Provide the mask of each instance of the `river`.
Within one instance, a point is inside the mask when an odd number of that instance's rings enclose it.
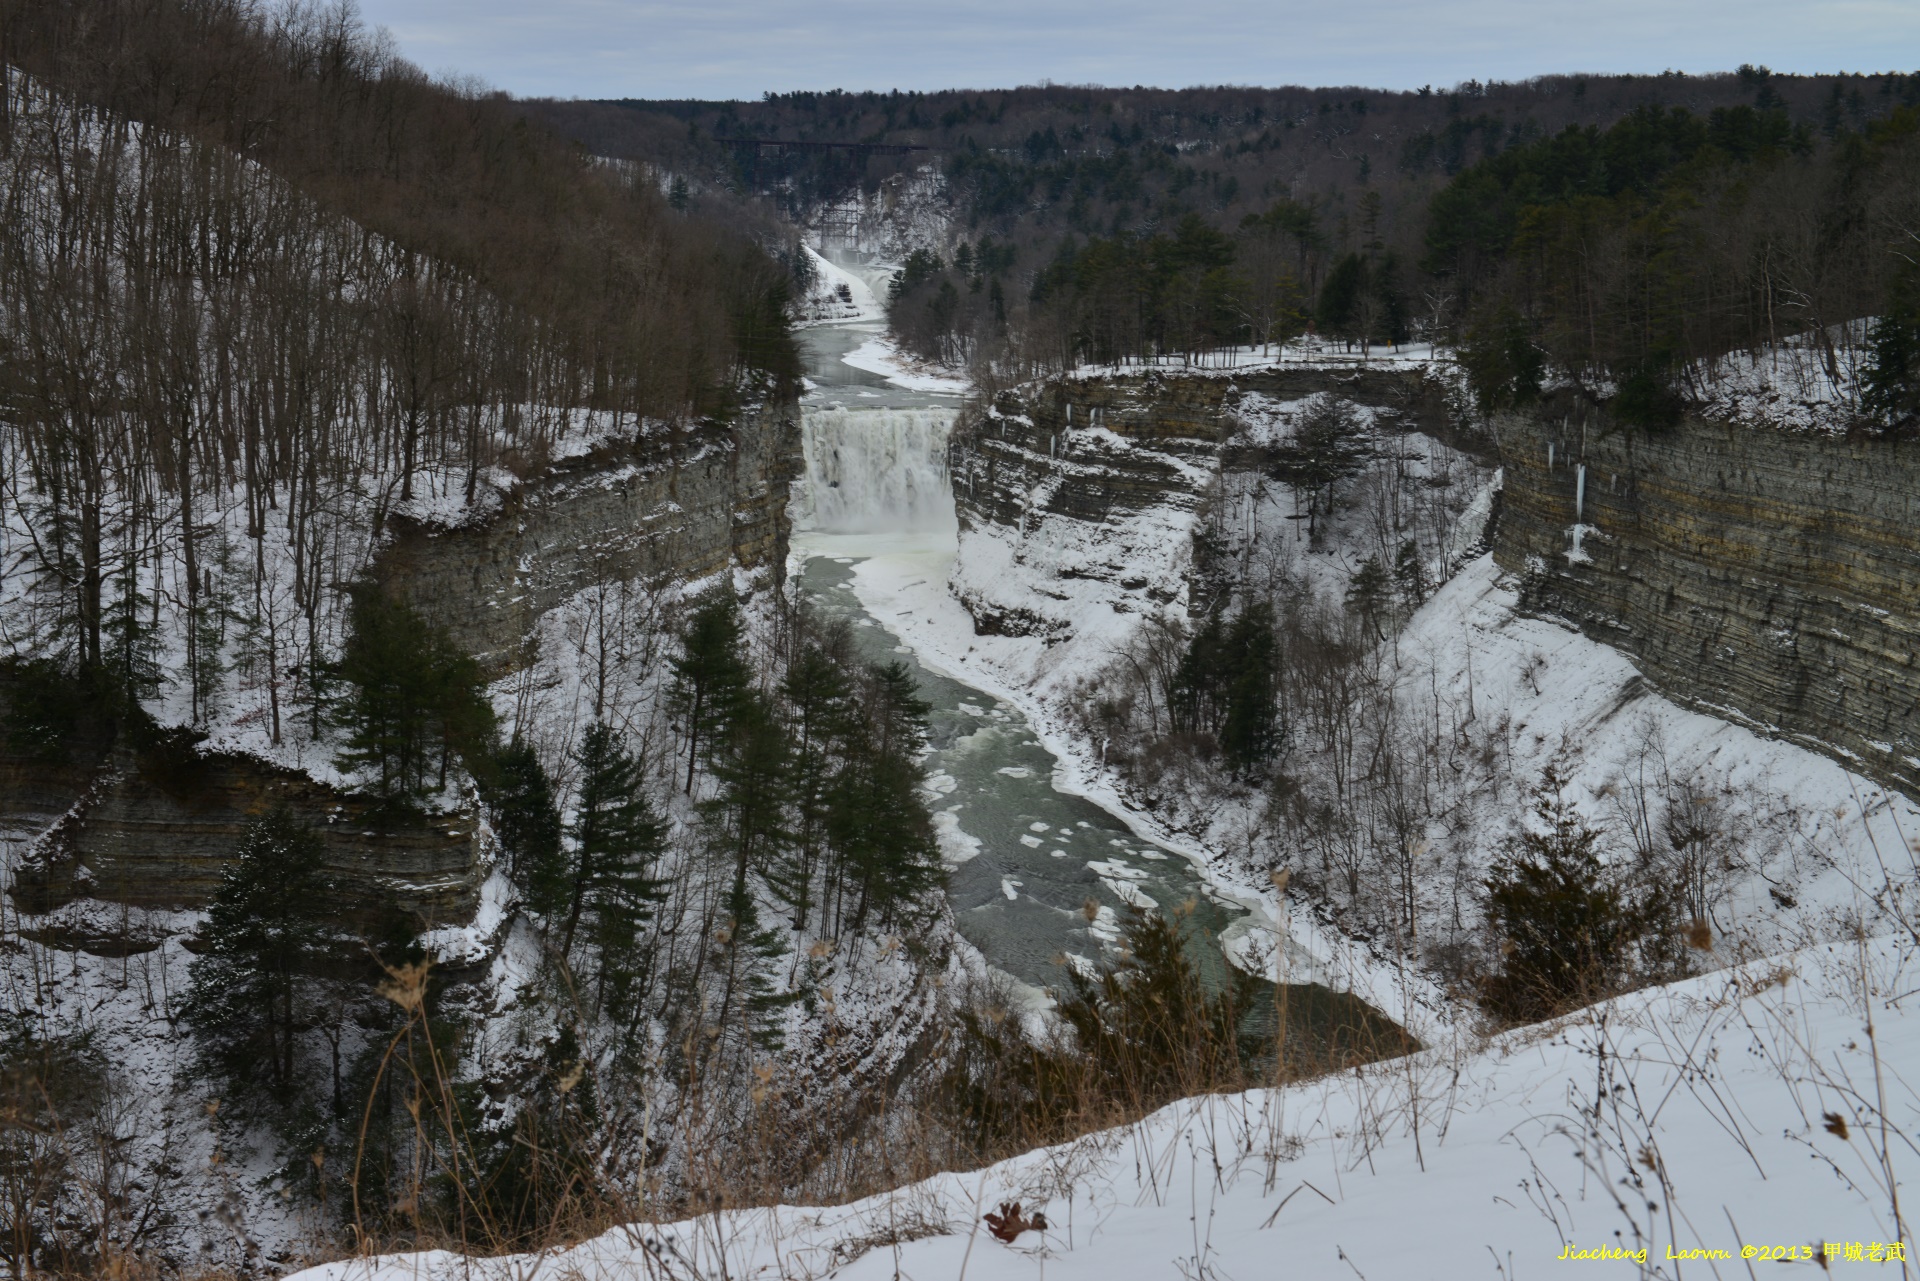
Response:
[[[1215,941],[1247,910],[1213,891],[1184,856],[1140,836],[1100,805],[1054,787],[1056,759],[1039,741],[1018,709],[924,664],[860,602],[854,569],[866,557],[910,558],[914,571],[943,581],[957,545],[957,529],[945,468],[945,443],[959,399],[953,395],[899,387],[882,375],[844,362],[882,332],[876,321],[810,327],[800,333],[810,387],[802,403],[806,474],[796,489],[794,543],[798,586],[824,614],[849,620],[862,651],[874,661],[905,661],[932,707],[932,752],[927,764],[936,820],[950,872],[949,896],[959,931],[995,968],[1034,991],[1062,987],[1068,965],[1090,967],[1117,944],[1126,906],[1170,909],[1189,904],[1194,939]],[[1217,982],[1227,962],[1218,945],[1191,949],[1205,976]]]

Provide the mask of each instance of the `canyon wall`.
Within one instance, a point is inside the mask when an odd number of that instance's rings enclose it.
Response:
[[[75,705],[90,709],[70,730],[35,747],[0,740],[0,839],[22,851],[10,889],[20,909],[37,915],[79,898],[151,908],[198,908],[207,902],[248,823],[281,803],[324,835],[327,864],[342,892],[335,915],[345,924],[374,930],[398,915],[416,926],[459,924],[473,919],[485,870],[474,814],[384,817],[365,799],[251,757],[198,751],[180,731],[142,745],[81,695]],[[483,521],[451,530],[396,523],[373,571],[387,589],[416,607],[498,677],[522,662],[526,637],[541,614],[589,585],[629,578],[699,580],[739,565],[781,574],[786,554],[788,486],[799,464],[798,408],[790,400],[749,407],[731,421],[707,421],[672,435],[661,430],[570,459],[517,489]],[[0,721],[8,721],[13,690],[0,678]]]
[[[673,433],[662,428],[567,461],[508,495],[504,507],[480,523],[449,529],[397,522],[374,570],[387,589],[442,628],[494,678],[518,667],[523,644],[540,616],[588,586],[631,578],[696,580],[719,573],[733,564],[783,573],[787,546],[789,487],[800,466],[799,409],[791,400],[748,406],[734,421],[708,420]]]
[[[1913,443],[1758,428],[1688,417],[1671,429],[1655,432],[1623,425],[1572,392],[1557,394],[1535,412],[1504,415],[1495,423],[1505,475],[1504,506],[1494,550],[1499,565],[1520,577],[1522,608],[1561,619],[1628,654],[1651,682],[1673,699],[1817,749],[1914,796],[1920,791],[1920,455]]]
[[[1300,366],[1217,373],[1164,372],[1058,379],[1009,391],[962,413],[949,440],[949,468],[962,537],[953,586],[981,632],[1063,640],[1088,622],[1087,609],[1127,613],[1185,598],[1195,610],[1205,607],[1204,543],[1194,539],[1222,471],[1259,469],[1265,456],[1234,441],[1242,425],[1235,411],[1249,394],[1287,403],[1326,392],[1382,412],[1382,422],[1446,438],[1451,431],[1443,390],[1420,366]]]
[[[471,815],[383,815],[369,799],[341,792],[306,775],[245,756],[175,752],[161,757],[120,744],[107,753],[75,802],[34,845],[31,859],[17,869],[11,892],[20,911],[39,915],[82,897],[142,908],[202,908],[211,898],[248,826],[279,805],[322,836],[324,867],[339,893],[329,912],[339,924],[377,936],[396,923],[411,929],[472,920],[483,873]]]
[[[1498,564],[1518,579],[1522,610],[1562,621],[1627,654],[1651,684],[1674,700],[1822,752],[1879,781],[1920,796],[1920,447],[1908,442],[1733,424],[1694,416],[1658,433],[1614,422],[1602,407],[1568,390],[1525,412],[1496,416],[1490,431],[1505,482],[1491,544]],[[1192,612],[1207,607],[1208,505],[1219,501],[1222,477],[1262,466],[1261,453],[1236,439],[1239,403],[1253,393],[1281,402],[1323,392],[1392,413],[1380,421],[1486,453],[1485,442],[1457,440],[1440,385],[1413,368],[1283,367],[1227,374],[1165,373],[1062,379],[1009,391],[962,414],[950,442],[950,469],[963,538],[953,586],[982,632],[1067,640],[1104,614],[1182,600]]]

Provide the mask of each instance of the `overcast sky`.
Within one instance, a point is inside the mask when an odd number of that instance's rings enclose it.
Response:
[[[1469,79],[1518,79],[1549,72],[1727,71],[1746,61],[1794,72],[1912,70],[1920,66],[1920,0],[1182,0],[944,0],[825,0],[360,0],[368,24],[388,27],[405,55],[431,72],[462,72],[521,96],[758,98],[766,90],[983,88],[1050,82],[1181,87],[1198,84],[1448,86]]]

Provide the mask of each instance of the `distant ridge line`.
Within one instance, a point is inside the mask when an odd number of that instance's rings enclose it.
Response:
[[[822,151],[841,150],[875,154],[904,154],[912,152],[933,150],[928,144],[871,143],[785,140],[748,138],[715,138],[721,144],[736,147],[778,148],[801,151]]]

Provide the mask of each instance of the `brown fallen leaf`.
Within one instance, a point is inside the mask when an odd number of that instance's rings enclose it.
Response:
[[[1028,1230],[1044,1232],[1048,1226],[1043,1214],[1037,1211],[1029,1216],[1023,1216],[1021,1202],[1001,1203],[998,1213],[989,1212],[983,1218],[994,1237],[1006,1243],[1013,1243],[1020,1234]]]

